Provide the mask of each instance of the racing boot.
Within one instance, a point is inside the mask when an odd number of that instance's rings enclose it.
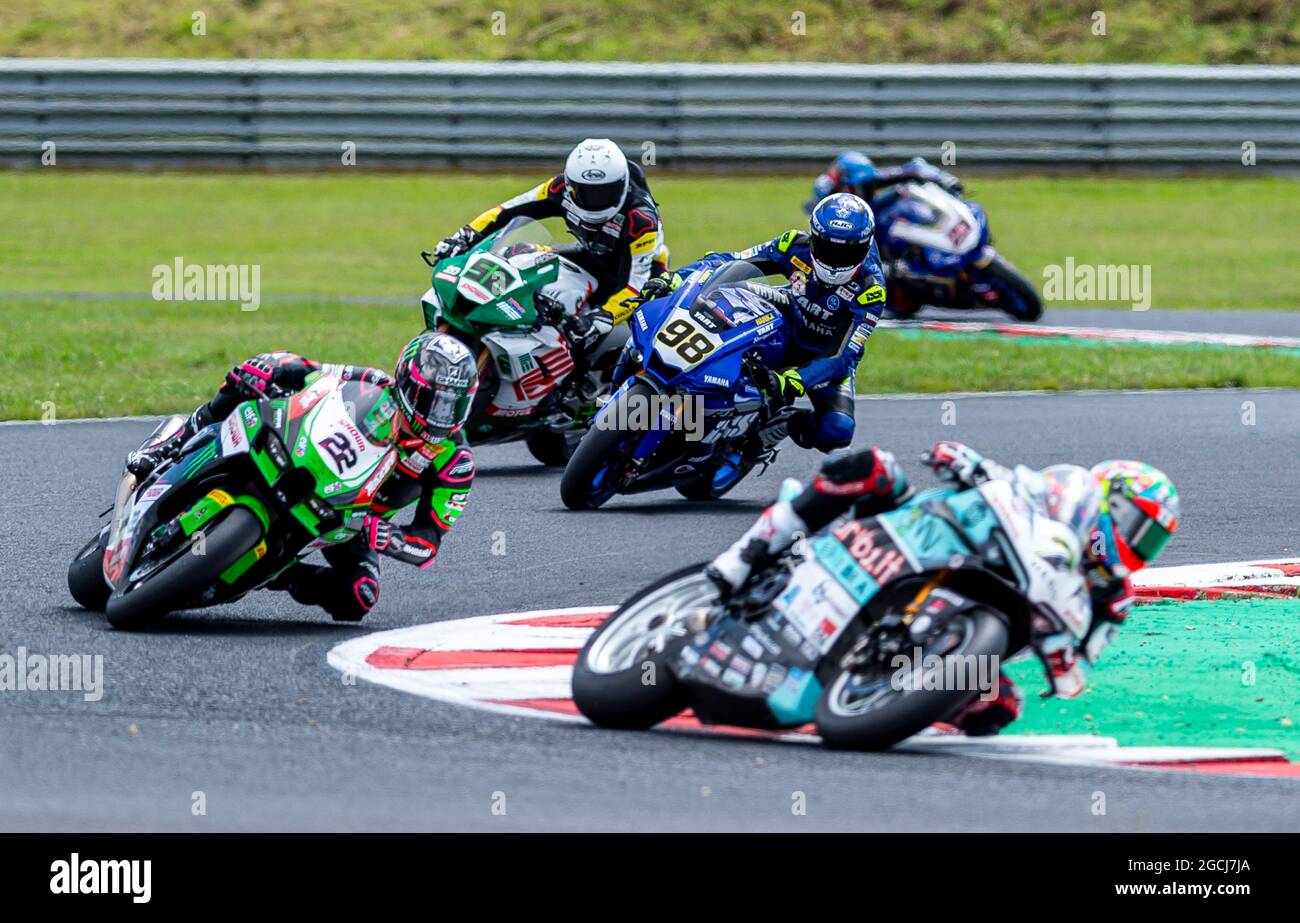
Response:
[[[764,510],[758,519],[740,539],[713,560],[706,568],[706,574],[726,595],[738,589],[746,582],[754,568],[789,546],[802,535],[807,534],[807,527],[789,501],[781,501]]]
[[[205,409],[206,405],[193,413],[188,420],[177,416],[169,417],[161,423],[139,448],[127,453],[125,468],[141,482],[163,463],[175,459],[179,454],[181,448],[204,423],[200,418],[200,411]]]
[[[292,566],[266,585],[267,589],[286,592],[299,604],[323,608],[336,622],[358,622],[377,604],[379,596],[379,568],[373,561],[361,560],[347,574],[334,567],[300,563]]]
[[[805,408],[792,410],[785,422],[785,427],[790,438],[800,448],[812,450],[816,448],[815,435],[817,429],[814,410]]]
[[[1018,686],[1004,674],[1000,673],[996,697],[987,700],[980,696],[961,709],[949,721],[952,727],[968,736],[993,736],[1021,716],[1024,705],[1024,696]]]

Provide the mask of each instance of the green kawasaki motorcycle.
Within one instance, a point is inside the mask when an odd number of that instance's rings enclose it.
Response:
[[[224,604],[266,584],[311,551],[350,540],[360,532],[370,503],[398,460],[390,435],[397,404],[387,388],[325,375],[291,397],[245,401],[225,421],[203,428],[184,445],[176,459],[162,464],[140,482],[128,471],[120,481],[111,521],[81,548],[68,569],[68,585],[74,599],[86,609],[105,612],[114,628],[141,629],[172,611]],[[157,428],[142,447],[158,445],[182,427],[183,418],[170,417]]]
[[[428,253],[422,255],[433,268],[431,288],[421,297],[426,328],[451,334],[465,343],[477,358],[480,381],[465,430],[472,445],[524,440],[535,459],[551,466],[564,466],[594,416],[598,400],[609,393],[613,368],[629,334],[625,325],[617,325],[591,349],[578,369],[570,345],[560,328],[565,315],[575,313],[596,288],[596,279],[564,256],[543,224],[519,217],[465,253],[434,263]]]

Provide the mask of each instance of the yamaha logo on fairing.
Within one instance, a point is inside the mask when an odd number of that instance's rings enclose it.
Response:
[[[582,171],[581,178],[590,181],[601,181],[607,178],[606,172],[598,169],[593,168]]]

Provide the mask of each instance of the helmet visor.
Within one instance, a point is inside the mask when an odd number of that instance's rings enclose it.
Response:
[[[454,432],[464,421],[468,414],[474,388],[451,385],[437,384],[431,387],[409,387],[403,391],[403,403],[411,432],[429,442],[440,440]]]
[[[861,242],[835,242],[820,238],[814,237],[812,244],[812,255],[819,264],[835,271],[841,271],[855,268],[863,262],[870,248],[871,241]]]
[[[1129,497],[1117,493],[1110,496],[1108,503],[1115,533],[1141,561],[1148,563],[1156,559],[1172,536],[1172,531],[1160,524],[1155,517],[1143,509]]]
[[[590,212],[602,212],[617,207],[622,201],[626,185],[625,179],[602,183],[593,183],[572,180],[567,184],[574,203],[580,209]]]

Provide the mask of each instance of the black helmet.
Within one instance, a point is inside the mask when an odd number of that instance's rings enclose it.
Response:
[[[451,335],[435,332],[425,332],[412,339],[403,350],[396,367],[394,391],[405,427],[414,435],[429,443],[435,443],[456,432],[466,421],[477,385],[477,370],[473,355],[465,345]]]

